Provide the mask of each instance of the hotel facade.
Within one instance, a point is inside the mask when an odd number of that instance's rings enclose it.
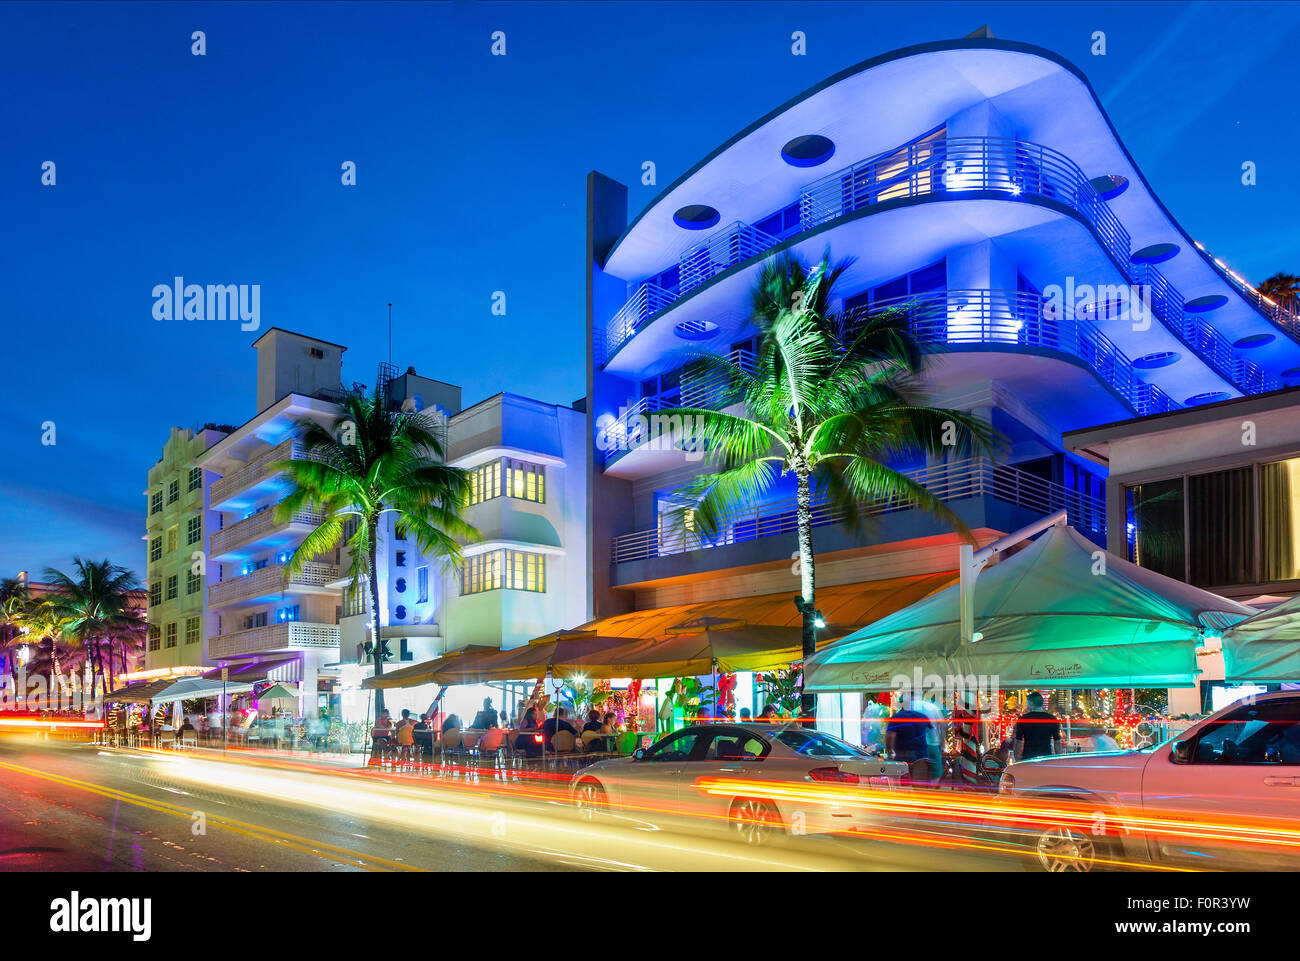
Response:
[[[1113,467],[1062,436],[1101,424],[1178,418],[1300,384],[1300,320],[1268,300],[1186,234],[1138,170],[1081,71],[1050,51],[988,37],[908,47],[844,70],[757,120],[706,156],[633,216],[627,187],[595,171],[588,178],[587,290],[589,534],[592,546],[591,603],[595,616],[647,612],[667,605],[799,593],[793,564],[795,494],[791,477],[731,516],[710,539],[665,521],[679,486],[710,469],[706,458],[655,433],[654,412],[676,406],[718,407],[722,393],[683,358],[687,348],[726,354],[743,364],[756,345],[749,298],[764,261],[786,251],[808,262],[852,258],[833,307],[848,314],[897,307],[906,313],[913,335],[932,353],[923,378],[932,403],[978,413],[1006,437],[1008,453],[995,462],[953,455],[895,462],[947,502],[983,544],[1061,508],[1096,543],[1125,549],[1123,495],[1107,477]],[[889,583],[956,570],[959,540],[947,525],[902,504],[865,504],[876,523],[869,537],[854,536],[820,500],[814,503],[818,589],[889,590]]]

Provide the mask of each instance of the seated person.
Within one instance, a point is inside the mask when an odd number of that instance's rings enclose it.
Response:
[[[603,733],[602,728],[601,715],[597,710],[593,709],[588,712],[586,722],[582,729],[582,733],[594,732]]]
[[[537,721],[538,712],[536,708],[530,707],[524,712],[519,731],[515,739],[514,747],[517,752],[528,757],[541,757],[543,752],[543,745],[540,739],[541,730]]]
[[[445,736],[449,731],[461,731],[461,723],[458,715],[452,714],[447,717],[442,726],[441,730],[441,734]]]
[[[491,697],[484,699],[482,709],[476,713],[470,728],[476,730],[485,730],[498,727],[497,713],[493,707]]]
[[[553,749],[552,742],[554,735],[560,731],[566,731],[577,739],[580,732],[567,720],[568,712],[567,708],[561,706],[556,708],[554,717],[547,719],[542,726],[543,742],[548,749]]]
[[[404,709],[403,714],[403,719],[396,729],[396,742],[398,746],[405,747],[412,747],[414,744],[414,722],[410,720],[410,712]]]
[[[606,712],[603,717],[601,727],[601,732],[607,734],[613,735],[619,733],[618,728],[617,719],[614,712]]]
[[[757,720],[760,722],[773,723],[777,723],[779,719],[776,706],[773,704],[767,704],[762,710]]]

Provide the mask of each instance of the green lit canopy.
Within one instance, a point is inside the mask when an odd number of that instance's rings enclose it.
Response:
[[[1274,682],[1300,680],[1300,595],[1284,603],[1238,623],[1223,635],[1223,647],[1226,679],[1233,681]]]
[[[1197,675],[1196,651],[1205,634],[1213,635],[1256,612],[1252,608],[1139,567],[1102,550],[1071,527],[1059,526],[1050,528],[1027,547],[981,573],[974,585],[975,643],[962,645],[960,635],[959,585],[953,585],[845,637],[810,658],[805,665],[805,688],[814,691],[889,690],[901,675],[913,686],[933,684],[925,675],[985,676],[1001,687],[1190,687]]]

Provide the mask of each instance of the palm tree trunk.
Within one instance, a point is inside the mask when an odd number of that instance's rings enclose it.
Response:
[[[815,574],[812,538],[810,473],[806,470],[797,470],[797,526],[800,561],[801,593],[804,599],[804,608],[802,614],[802,652],[805,663],[816,651],[815,600]],[[801,699],[801,715],[805,726],[811,727],[815,725],[816,705],[816,696],[805,689]]]
[[[369,584],[371,607],[371,625],[372,653],[374,664],[374,676],[377,678],[383,675],[383,647],[380,635],[379,600],[377,562],[377,526],[381,515],[377,512],[371,519],[368,538],[369,570]],[[375,719],[378,720],[385,708],[383,688],[375,688]]]
[[[108,671],[107,686],[104,694],[114,690],[114,680],[115,676],[114,663],[114,646],[113,639],[110,635],[108,639]]]

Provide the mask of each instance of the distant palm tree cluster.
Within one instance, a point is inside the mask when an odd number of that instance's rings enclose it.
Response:
[[[27,676],[44,675],[52,693],[67,690],[70,678],[81,675],[88,668],[93,682],[86,694],[92,699],[115,688],[115,679],[143,654],[147,632],[145,617],[134,601],[140,585],[132,572],[105,559],[97,562],[75,557],[71,574],[47,568],[45,591],[35,595],[24,580],[9,578],[0,580],[0,650],[6,652],[11,684],[17,684],[16,650],[26,646],[29,655],[24,666]]]
[[[1300,307],[1300,276],[1281,272],[1271,276],[1258,285],[1258,292],[1284,308],[1294,312]]]

